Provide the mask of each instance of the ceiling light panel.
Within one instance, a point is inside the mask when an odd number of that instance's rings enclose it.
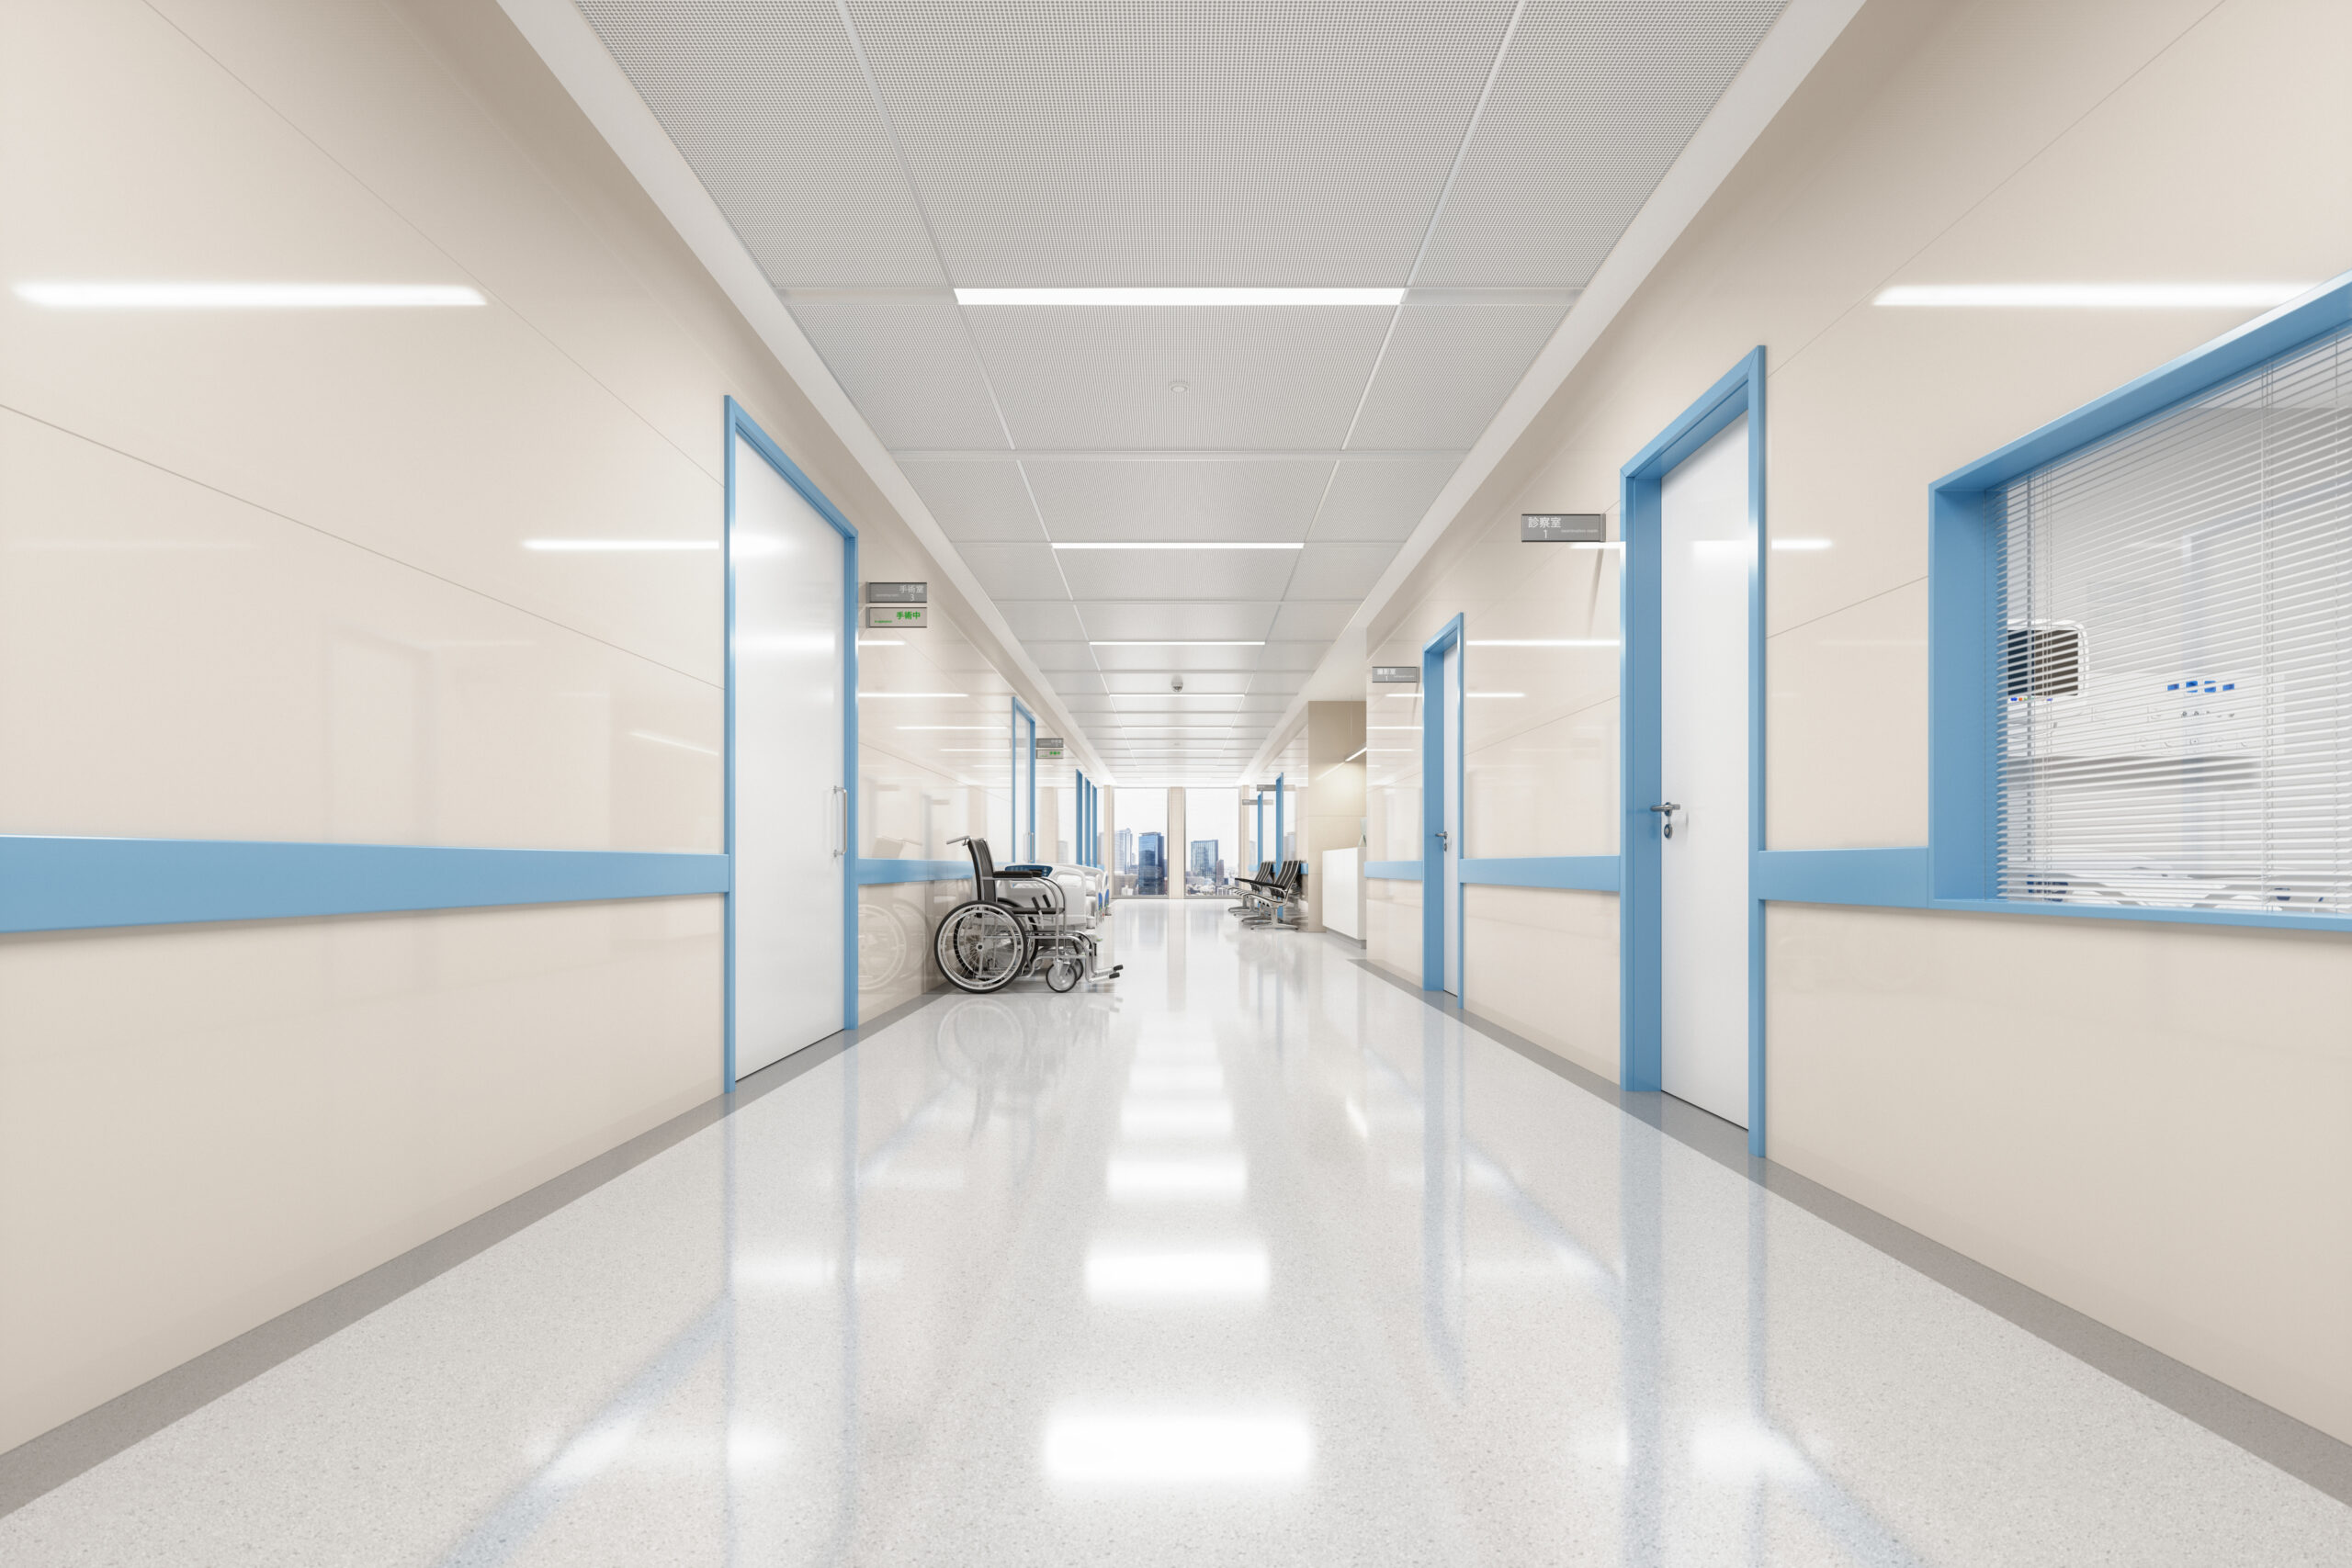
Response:
[[[1250,601],[1281,597],[1291,581],[1294,565],[1308,551],[1212,550],[1133,551],[1119,550],[1046,551],[1058,563],[1072,597],[1080,601],[1143,598]]]
[[[1114,708],[1125,714],[1153,714],[1167,721],[1182,720],[1206,722],[1246,705],[1245,696],[1228,693],[1186,692],[1179,694],[1161,690],[1152,693],[1130,694],[1114,693],[1110,701]]]
[[[582,0],[582,10],[775,284],[945,285],[914,198],[835,8],[822,0],[746,6],[659,0]]]
[[[1414,283],[1578,287],[1587,281],[1782,7],[1781,0],[1712,0],[1706,5],[1656,6],[1534,4],[1527,7]]]
[[[1301,601],[1321,600],[1362,603],[1396,553],[1396,547],[1389,545],[1310,545],[1299,554],[1297,570],[1291,577],[1286,598]]]
[[[1302,0],[1278,6],[1200,6],[1195,0],[1148,0],[1102,7],[1026,0],[948,8],[854,0],[851,8],[956,283],[976,287],[1391,284],[1404,281],[1511,11],[1510,0],[1461,0],[1444,7],[1401,0]]]
[[[1538,304],[1408,303],[1399,313],[1394,333],[1359,414],[1350,446],[1405,448],[1466,448],[1476,441],[1566,311],[1563,303]]]
[[[1213,604],[1082,600],[1076,607],[1091,640],[1137,639],[1265,640],[1280,606],[1268,598],[1256,602],[1236,602]]]
[[[884,445],[893,447],[973,449],[1003,448],[1007,444],[980,367],[956,306],[944,298],[896,299],[787,299],[792,314]]]
[[[1023,447],[1133,450],[1336,448],[1340,445],[1394,312],[1386,308],[1313,309],[1107,310],[1013,308],[966,312],[1015,441]],[[1186,378],[1192,390],[1179,398],[1166,389],[1171,378]]]
[[[1340,460],[1308,537],[1315,542],[1376,542],[1400,545],[1419,524],[1461,460],[1450,453],[1435,457],[1345,457]]]
[[[901,457],[899,465],[950,539],[956,543],[1044,543],[1046,538],[1019,463],[1012,459]]]
[[[1229,671],[1185,673],[1185,694],[1237,694],[1249,691],[1255,671]],[[1160,671],[1106,671],[1099,677],[1105,690],[1114,694],[1143,694],[1169,692],[1170,674]]]
[[[1298,541],[1306,538],[1331,474],[1329,459],[1294,457],[1247,458],[1105,457],[1101,458],[1052,457],[1027,460],[1029,478],[1048,532],[1057,541],[1227,539]]]

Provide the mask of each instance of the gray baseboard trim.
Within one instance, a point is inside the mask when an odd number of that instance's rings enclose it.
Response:
[[[850,1046],[951,993],[932,991],[805,1048],[739,1081],[735,1092],[715,1097],[32,1439],[0,1455],[0,1516],[5,1516],[283,1362],[847,1050]]]
[[[1631,1092],[1498,1024],[1464,1010],[1446,994],[1427,992],[1367,960],[1354,960],[1361,968],[1691,1148],[2050,1344],[2338,1501],[2352,1505],[2352,1446],[1783,1166],[1748,1156],[1745,1130],[1662,1092]]]

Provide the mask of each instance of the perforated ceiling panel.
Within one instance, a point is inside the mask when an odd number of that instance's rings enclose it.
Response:
[[[1510,8],[1508,0],[1125,0],[1121,4],[975,0],[924,5],[864,0],[851,6],[954,279],[960,285],[1398,283],[1410,265],[1495,55]]]
[[[1387,308],[1077,308],[989,306],[967,310],[1014,440],[1022,448],[1337,448],[1342,439],[1393,313]]]
[[[1182,457],[1160,460],[1127,458],[1029,458],[1028,472],[1050,537],[1063,540],[1304,540],[1329,480],[1333,463],[1323,457]]]
[[[582,6],[978,579],[1106,759],[1222,758],[1254,748],[1420,520],[1599,264],[1781,9],[1781,0],[1526,0],[1515,30],[1504,0],[581,0]],[[1410,287],[1405,306],[1143,308],[957,305],[951,288],[1120,285]],[[1112,717],[1184,720],[1208,705],[1248,721],[1233,731],[1156,738],[1146,754]],[[1054,551],[1053,542],[1306,542],[1290,551]],[[1263,642],[1263,649],[1097,649],[1092,641]]]
[[[755,4],[683,0],[580,0],[581,8],[770,277],[777,285],[939,285],[945,281],[890,141],[834,6],[827,0],[760,0]]]
[[[1437,226],[1417,285],[1584,285],[1782,7],[1786,0],[1531,0]]]

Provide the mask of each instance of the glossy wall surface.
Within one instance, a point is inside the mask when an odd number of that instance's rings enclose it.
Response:
[[[882,667],[904,690],[1005,693],[1002,651],[497,8],[436,0],[287,6],[238,0],[29,0],[0,9],[0,833],[717,852],[722,846],[722,403],[732,394],[859,525],[874,576],[933,581],[935,660],[955,673]],[[0,1450],[37,1434],[715,1094],[721,1048],[720,900],[691,899],[0,938]],[[78,282],[435,285],[471,290],[480,303],[440,309],[60,310],[36,305],[20,286]],[[865,890],[898,919],[859,971],[876,998],[919,993],[929,885]],[[920,845],[922,812],[867,809],[866,823]],[[988,780],[942,787],[977,822]]]
[[[2086,0],[2061,6],[1871,4],[1862,11],[1368,631],[1368,662],[1399,663],[1456,613],[1466,620],[1472,683],[1527,692],[1470,714],[1510,729],[1470,738],[1472,854],[1611,852],[1618,814],[1614,551],[1518,542],[1520,513],[1616,512],[1620,466],[1759,344],[1769,368],[1766,840],[1768,850],[1922,845],[1928,839],[1927,489],[1930,481],[2253,317],[2259,310],[1929,310],[1873,305],[1890,284],[2321,281],[2352,267],[2352,109],[2331,64],[2352,51],[2352,12],[2321,0]],[[2352,977],[2352,945],[2341,938],[1774,906],[1766,973],[1770,1155],[2340,1437],[2352,1437],[2352,1392],[2339,1325],[2352,1308],[2352,1171],[2326,1119],[2346,1103],[2335,1034],[2287,1021],[2329,1016]],[[1498,1020],[1551,1018],[1551,987],[1473,920],[1468,1005]],[[1579,997],[1614,998],[1614,921],[1563,922],[1549,960],[1593,977]],[[1416,815],[1408,782],[1374,776],[1374,843]],[[1374,956],[1403,971],[1418,933],[1374,918]],[[1375,759],[1417,742],[1414,732],[1373,730]],[[1528,904],[1600,903],[1607,896],[1541,891]],[[1553,769],[1525,769],[1547,719]],[[1410,899],[1408,886],[1373,884],[1374,906]],[[1552,639],[1544,649],[1480,647],[1487,639]],[[1563,1034],[1510,1025],[1559,1050]]]

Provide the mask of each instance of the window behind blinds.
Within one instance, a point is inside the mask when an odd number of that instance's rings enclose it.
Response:
[[[2014,899],[2352,914],[2352,333],[2337,333],[2023,478],[1987,496],[1998,541],[2000,635],[1996,637],[1998,893]]]

